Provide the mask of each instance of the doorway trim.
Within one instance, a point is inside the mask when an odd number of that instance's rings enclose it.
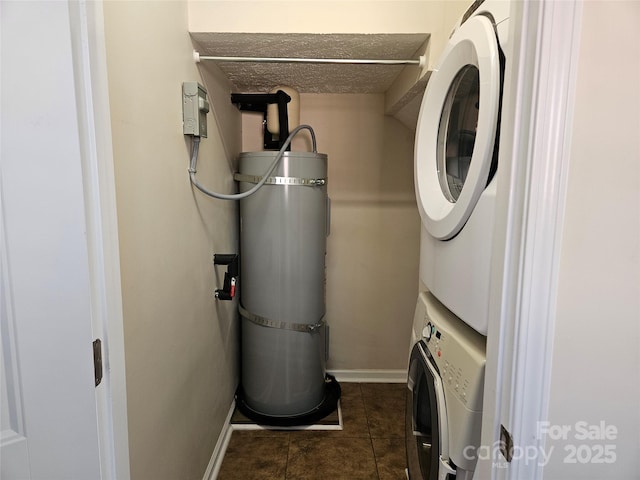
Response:
[[[536,425],[547,417],[549,400],[556,315],[556,299],[568,169],[581,29],[582,6],[579,0],[556,1],[544,0],[538,2],[514,2],[511,8],[510,38],[512,45],[509,80],[505,87],[505,97],[511,99],[503,117],[503,126],[511,125],[502,138],[501,153],[514,160],[503,170],[498,195],[499,223],[496,231],[500,239],[493,252],[504,260],[492,279],[491,316],[494,320],[492,334],[488,339],[488,347],[498,352],[487,364],[488,382],[485,389],[493,392],[493,402],[483,423],[483,445],[499,446],[501,426],[510,434],[513,446],[520,450],[544,448],[544,439],[539,438]],[[543,466],[529,459],[515,457],[508,463],[495,447],[493,457],[482,467],[488,479],[542,479]]]
[[[114,170],[103,9],[103,0],[68,1],[73,54],[73,63],[82,153],[82,166],[90,273],[92,308],[92,326],[94,337],[102,339],[104,378],[96,390],[96,396],[99,426],[102,478],[109,479],[130,480],[130,474],[123,317]]]

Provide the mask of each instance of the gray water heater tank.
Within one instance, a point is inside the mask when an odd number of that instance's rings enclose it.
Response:
[[[326,240],[329,230],[329,204],[326,185],[328,157],[324,154],[303,152],[286,152],[267,183],[254,194],[240,201],[241,231],[240,311],[241,315],[241,368],[243,400],[248,407],[259,414],[274,417],[300,416],[316,409],[324,401],[327,350],[326,346],[327,328],[324,323],[325,307],[325,268]],[[252,188],[275,159],[277,151],[243,152],[239,158],[239,172],[236,176],[242,193]]]

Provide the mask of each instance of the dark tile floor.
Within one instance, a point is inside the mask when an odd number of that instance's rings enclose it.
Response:
[[[405,480],[405,458],[404,431],[405,393],[406,386],[402,384],[341,383],[342,391],[341,404],[343,423],[343,431],[276,431],[264,430],[256,431],[234,430],[218,476],[218,480],[361,480]]]

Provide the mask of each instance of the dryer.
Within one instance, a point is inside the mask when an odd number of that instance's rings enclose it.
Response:
[[[472,478],[477,462],[477,450],[480,445],[484,378],[486,359],[486,338],[471,328],[454,315],[427,291],[419,295],[414,317],[413,344],[409,362],[406,419],[407,476],[411,480],[435,480],[446,479],[467,480]]]
[[[508,33],[509,2],[499,1],[476,2],[459,22],[430,78],[422,102],[416,130],[414,165],[414,177],[418,208],[422,220],[420,266],[420,280],[437,298],[459,317],[483,335],[487,335],[489,286],[495,205],[502,90]]]

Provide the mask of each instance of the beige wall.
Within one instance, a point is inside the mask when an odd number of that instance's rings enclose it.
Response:
[[[413,182],[413,133],[392,118],[384,115],[384,94],[356,95],[302,94],[300,120],[314,127],[319,151],[329,155],[329,175],[328,190],[332,201],[331,218],[331,234],[328,239],[327,266],[327,320],[331,328],[329,369],[405,369],[414,307],[418,287],[419,231],[420,221],[415,202]],[[247,151],[261,150],[261,115],[245,113],[243,117],[243,149]],[[304,138],[295,138],[294,151],[309,148]]]
[[[446,25],[442,22],[447,15],[448,3],[454,3],[470,5],[471,1],[449,0],[389,0],[365,2],[361,0],[333,1],[309,0],[305,1],[293,0],[276,1],[254,0],[189,0],[189,30],[193,32],[253,32],[276,33],[411,33],[439,31]]]
[[[640,2],[585,2],[583,8],[582,31],[566,204],[560,265],[549,413],[551,425],[569,425],[571,429],[565,440],[547,441],[547,452],[552,445],[555,450],[544,472],[544,479],[606,478],[611,479],[637,478],[640,467],[638,452],[640,377],[640,154],[640,32]],[[580,421],[599,427],[601,422],[617,430],[616,436],[597,440],[579,440],[575,424]],[[610,445],[602,456],[597,456],[599,445]],[[571,447],[580,448],[577,456],[570,457]]]
[[[240,145],[240,115],[228,102],[229,87],[210,73],[203,79],[191,58],[192,47],[187,30],[187,4],[183,2],[106,2],[104,6],[122,275],[131,476],[133,480],[151,480],[202,479],[231,403],[237,377],[237,323],[233,304],[216,302],[212,297],[213,290],[222,283],[223,270],[214,270],[211,261],[213,252],[235,252],[237,247],[237,218],[236,205],[206,198],[191,188],[187,174],[190,146],[182,134],[181,83],[196,80],[206,84],[224,123],[218,126],[209,114],[209,138],[202,143],[198,175],[203,184],[228,192],[232,185],[228,159],[235,158]]]

